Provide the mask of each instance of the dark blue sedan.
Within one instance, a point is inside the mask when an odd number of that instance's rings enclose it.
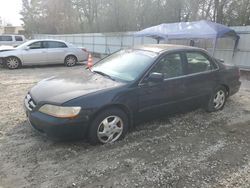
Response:
[[[114,142],[123,138],[131,127],[137,124],[138,121],[162,115],[190,110],[201,107],[205,108],[209,112],[214,112],[223,109],[227,98],[236,93],[239,89],[241,84],[239,80],[240,76],[238,68],[220,63],[205,51],[197,48],[173,45],[143,45],[145,46],[136,47],[119,51],[101,60],[90,69],[85,71],[80,75],[71,75],[70,73],[62,77],[54,77],[43,80],[36,85],[30,90],[25,98],[26,113],[30,123],[35,129],[42,133],[52,137],[65,139],[68,138],[87,138],[93,144],[101,143],[104,144]]]

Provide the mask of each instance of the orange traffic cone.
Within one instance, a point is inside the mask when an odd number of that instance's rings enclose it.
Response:
[[[87,67],[90,69],[93,65],[93,61],[91,53],[90,52],[88,58]]]

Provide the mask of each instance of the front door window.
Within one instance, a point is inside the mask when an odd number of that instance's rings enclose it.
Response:
[[[183,74],[182,62],[180,54],[176,53],[174,54],[169,54],[162,58],[153,69],[152,72],[162,73],[164,75],[164,79],[172,78],[180,76],[184,75]]]

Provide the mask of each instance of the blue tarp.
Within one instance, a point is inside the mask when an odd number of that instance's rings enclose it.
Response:
[[[135,33],[136,36],[145,37],[150,37],[154,38],[158,40],[177,39],[213,39],[225,37],[232,37],[236,39],[238,38],[238,36],[236,32],[228,27],[221,24],[215,23],[210,21],[202,20],[201,21],[193,22],[183,22],[177,23],[163,24],[156,26],[151,27]]]

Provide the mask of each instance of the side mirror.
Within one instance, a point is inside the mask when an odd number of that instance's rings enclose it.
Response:
[[[222,59],[216,59],[217,61],[221,63],[225,63],[226,62]]]
[[[30,48],[31,47],[27,46],[26,45],[25,50],[30,50]]]
[[[155,82],[163,82],[164,78],[164,75],[161,73],[154,72],[150,74],[148,78],[148,81]]]

